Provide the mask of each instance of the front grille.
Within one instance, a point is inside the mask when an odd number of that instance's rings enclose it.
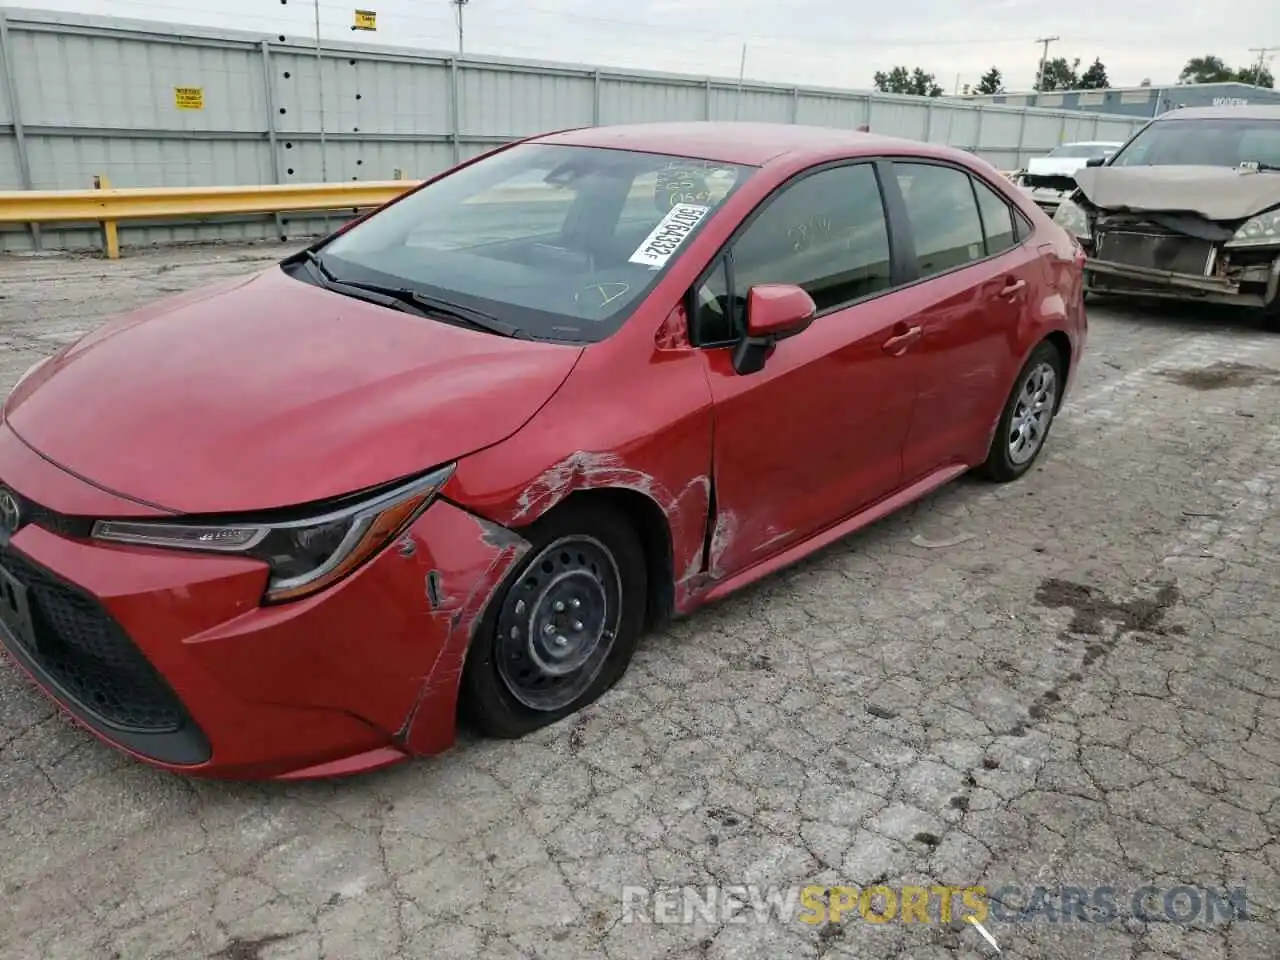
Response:
[[[93,598],[66,584],[10,549],[0,550],[0,564],[26,588],[34,633],[34,648],[19,648],[76,707],[101,724],[117,730],[148,734],[175,733],[183,727],[187,716],[176,695],[115,621]]]
[[[32,524],[60,536],[71,538],[89,538],[94,520],[91,518],[61,514],[31,500],[12,488],[7,488],[19,505],[24,524]]]
[[[1176,273],[1203,276],[1207,274],[1210,256],[1213,246],[1212,242],[1174,234],[1164,234],[1155,232],[1110,230],[1099,233],[1097,241],[1097,259]]]

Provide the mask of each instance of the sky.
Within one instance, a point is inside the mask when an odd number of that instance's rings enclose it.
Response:
[[[950,94],[977,80],[991,65],[1001,69],[1007,90],[1026,90],[1032,85],[1042,48],[1036,39],[1056,36],[1048,55],[1081,60],[1081,69],[1100,57],[1114,86],[1134,86],[1149,78],[1156,85],[1173,84],[1188,57],[1214,54],[1236,67],[1257,61],[1248,48],[1272,44],[1280,54],[1280,1],[1236,0],[1225,7],[1182,0],[1075,0],[1054,4],[1033,0],[796,0],[506,0],[467,0],[463,16],[465,53],[732,77],[793,84],[868,89],[876,72],[898,65],[923,67]],[[316,0],[33,0],[24,7],[155,20],[305,37],[315,36]],[[318,0],[322,37],[351,42],[380,43],[437,50],[457,50],[456,6],[448,0]],[[376,12],[376,33],[351,31],[356,7]]]

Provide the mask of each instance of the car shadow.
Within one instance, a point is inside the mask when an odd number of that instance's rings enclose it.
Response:
[[[1114,297],[1095,293],[1090,300],[1088,309],[1091,319],[1101,316],[1121,322],[1132,321],[1177,328],[1182,332],[1215,331],[1228,330],[1242,334],[1270,332],[1273,321],[1263,315],[1260,310],[1216,304],[1147,298]]]

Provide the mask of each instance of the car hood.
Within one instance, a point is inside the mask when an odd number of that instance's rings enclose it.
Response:
[[[5,404],[5,420],[29,446],[65,469],[114,492],[180,513],[242,512],[303,504],[352,492],[425,470],[501,441],[518,431],[560,387],[581,355],[581,347],[516,340],[453,326],[347,297],[292,278],[276,265],[260,274],[168,299],[122,316],[60,352],[20,383]]]
[[[1191,212],[1211,221],[1242,221],[1280,205],[1280,172],[1242,172],[1230,167],[1185,166],[1123,167],[1107,166],[1081,169],[1074,175],[1080,190],[1092,205],[1103,209],[1142,212]]]
[[[1029,161],[1027,168],[1027,173],[1034,176],[1072,176],[1079,170],[1085,167],[1088,158],[1058,157],[1039,157]]]

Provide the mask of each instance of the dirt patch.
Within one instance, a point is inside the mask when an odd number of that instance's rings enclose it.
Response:
[[[1083,665],[1087,666],[1107,655],[1122,636],[1130,633],[1165,636],[1182,633],[1178,627],[1164,625],[1165,613],[1179,601],[1179,593],[1174,583],[1159,585],[1154,598],[1134,598],[1123,602],[1112,600],[1096,588],[1057,578],[1046,578],[1038,587],[1035,599],[1040,606],[1073,610],[1072,622],[1060,633],[1063,640],[1076,643],[1085,638]],[[1057,688],[1051,688],[1040,695],[1029,709],[1029,719],[1037,721],[1047,719],[1062,700]],[[1007,735],[1020,736],[1024,730],[1020,725]],[[1084,676],[1076,670],[1068,679],[1078,681]]]
[[[1280,384],[1280,371],[1269,368],[1233,362],[1216,362],[1208,366],[1192,369],[1173,369],[1161,371],[1162,375],[1173,382],[1192,389],[1204,391],[1232,388],[1241,388],[1270,383]]]
[[[1036,594],[1036,602],[1042,606],[1053,608],[1067,607],[1073,611],[1073,618],[1065,632],[1069,634],[1102,637],[1108,623],[1116,625],[1110,637],[1117,638],[1122,634],[1135,631],[1163,634],[1169,632],[1162,626],[1165,613],[1179,600],[1179,594],[1175,585],[1168,583],[1160,586],[1154,599],[1135,598],[1124,602],[1113,601],[1097,590],[1089,586],[1055,578],[1048,578],[1041,582]]]
[[[221,950],[210,956],[210,960],[261,960],[262,951],[275,944],[291,939],[295,934],[290,933],[269,935],[261,938],[247,939],[234,938]]]

